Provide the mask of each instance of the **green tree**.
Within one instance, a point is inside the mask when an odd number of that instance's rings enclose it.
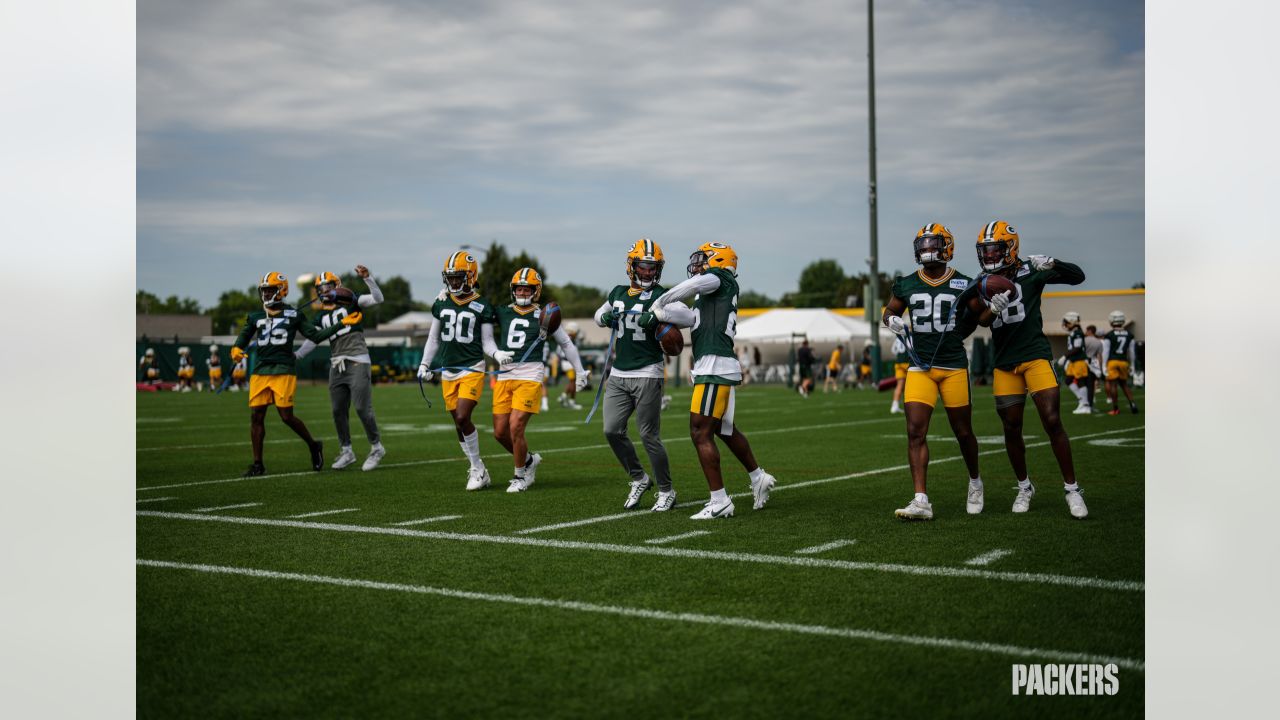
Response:
[[[544,285],[542,300],[546,301],[549,295],[547,286],[548,276],[545,269],[537,259],[522,251],[516,257],[511,257],[504,246],[495,241],[491,245],[481,263],[479,282],[479,289],[482,295],[497,304],[505,304],[510,302],[510,280],[517,270],[523,267],[533,267],[542,278]]]
[[[367,323],[373,326],[391,320],[412,310],[422,308],[422,304],[413,301],[410,282],[402,276],[397,275],[377,281],[384,298],[383,302],[362,310]],[[358,293],[368,293],[368,287],[364,280],[353,272],[341,274],[342,285]]]
[[[174,294],[163,300],[157,296],[144,290],[137,290],[136,295],[136,313],[141,314],[202,314],[198,301],[191,298],[179,298]]]
[[[792,295],[795,306],[805,308],[828,307],[841,307],[845,304],[842,296],[837,303],[837,295],[846,278],[843,270],[837,261],[830,259],[821,259],[811,263],[803,269],[799,279],[799,290]]]
[[[261,301],[256,286],[252,286],[245,291],[233,290],[226,291],[221,294],[217,305],[207,310],[206,314],[212,318],[212,329],[215,334],[234,334],[239,332],[249,312],[262,309]]]
[[[562,317],[568,318],[577,317],[591,317],[604,301],[605,297],[605,292],[597,288],[571,283],[562,286],[548,285],[543,291],[543,301],[554,301],[560,304],[562,311]]]
[[[778,302],[764,294],[751,290],[740,293],[738,307],[741,308],[761,308],[776,307]]]

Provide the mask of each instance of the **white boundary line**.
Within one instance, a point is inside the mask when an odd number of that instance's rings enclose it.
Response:
[[[216,511],[251,507],[263,505],[259,502],[249,502],[251,503],[246,503],[200,508],[193,510],[193,512],[200,513],[206,513]]]
[[[1144,673],[1145,665],[1143,660],[1078,652],[1026,647],[939,637],[895,634],[866,629],[843,628],[694,613],[679,613],[624,606],[603,605],[578,601],[475,592],[454,589],[318,575],[283,572],[246,568],[137,559],[137,566],[195,571],[213,574],[231,575],[437,596],[451,598],[637,618],[829,637],[1001,655],[1042,661],[1049,660],[1089,664],[1111,664]]]
[[[909,470],[909,464],[902,464],[795,483],[786,483],[780,482],[774,486],[771,492],[806,487],[902,470]],[[574,527],[646,515],[645,512],[631,512],[612,514],[517,530],[513,534],[521,535]],[[1074,439],[1083,439],[1144,429],[1145,425],[1135,427],[1118,429],[1079,436]],[[962,455],[930,459],[930,466],[941,463],[963,461]],[[705,498],[676,504],[675,508],[688,507],[705,504]],[[978,452],[979,456],[1006,453],[1005,447]],[[732,498],[746,497],[752,495],[750,490],[728,494]],[[1049,441],[1025,444],[1027,449],[1051,445]]]
[[[156,486],[138,487],[134,491],[147,491],[199,485],[238,482],[307,475],[313,475],[317,471],[301,471],[297,472],[261,475],[254,478],[237,477],[218,480],[197,481]],[[885,422],[897,422],[901,419],[892,417],[850,421],[756,431],[752,435],[767,435],[780,433]],[[466,456],[453,457],[395,463],[379,465],[384,468],[413,466],[430,464],[466,461]],[[539,454],[599,449],[611,447],[606,443],[563,448],[536,448]],[[486,459],[497,459],[510,457],[509,453],[496,453],[482,456]],[[663,443],[674,443],[688,436],[680,436],[679,438],[663,439]]]
[[[1003,549],[995,549],[986,553],[982,554],[963,563],[968,566],[986,566],[999,559],[1013,554],[1013,550]]]
[[[711,531],[701,530],[696,530],[680,534],[646,540],[644,542],[650,545],[658,545],[665,544],[685,539],[711,534]]]
[[[462,518],[464,515],[444,515],[395,523],[391,523],[391,525],[400,527],[418,525],[436,522],[453,520]]]
[[[821,553],[830,550],[855,544],[858,540],[854,539],[850,539],[844,540],[842,539],[811,547],[804,548],[794,551],[795,554],[800,554],[805,555]]]
[[[136,500],[136,504],[148,503],[165,501],[178,499],[175,497],[159,497],[157,498],[152,498],[140,499]]]
[[[1003,572],[965,568],[835,560],[811,557],[780,556],[738,552],[716,551],[642,545],[638,546],[522,537],[419,530],[396,527],[367,526],[291,520],[139,510],[135,510],[135,516],[180,520],[200,521],[351,533],[416,537],[428,539],[573,550],[581,550],[623,554],[741,562],[802,567],[897,573],[910,575],[978,579],[1124,591],[1144,592],[1144,582],[1022,572]]]
[[[285,516],[292,519],[297,519],[322,516],[343,513],[358,511],[360,508],[347,508],[345,509],[339,509],[323,511],[319,511],[293,515]]]

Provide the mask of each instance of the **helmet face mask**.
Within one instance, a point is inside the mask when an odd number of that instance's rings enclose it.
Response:
[[[1001,272],[1019,265],[1019,237],[1015,228],[1003,221],[993,221],[980,230],[976,246],[979,263],[983,270],[989,273]]]
[[[626,264],[626,270],[633,288],[648,289],[661,280],[661,275],[665,262],[661,248],[658,244],[646,238],[640,238],[628,250]]]
[[[690,278],[715,267],[730,271],[736,278],[738,257],[733,248],[726,244],[718,242],[707,242],[699,246],[690,256],[690,260],[687,270]]]
[[[473,293],[478,281],[479,264],[471,254],[458,250],[447,257],[442,274],[442,278],[449,293],[456,295],[469,295]]]
[[[694,251],[689,258],[689,262],[686,269],[689,277],[693,277],[703,273],[707,267],[707,254],[700,249]]]
[[[913,250],[915,259],[918,264],[946,263],[950,262],[954,254],[954,237],[948,228],[938,223],[931,223],[921,228],[918,232],[913,243]]]
[[[540,297],[542,285],[542,279],[534,268],[522,268],[517,270],[511,281],[510,290],[514,304],[520,307],[528,307],[537,302]]]
[[[285,299],[288,294],[289,286],[287,278],[279,272],[270,272],[264,276],[258,288],[261,301],[265,310],[269,311],[279,309],[285,305]]]
[[[450,293],[460,295],[468,290],[467,274],[464,270],[457,272],[443,272],[442,277]]]
[[[663,263],[660,261],[655,261],[639,260],[630,262],[631,276],[633,284],[643,289],[649,289],[659,280]]]
[[[315,282],[315,288],[317,296],[321,297],[341,286],[341,280],[338,276],[331,272],[326,271],[317,274]]]
[[[1002,242],[980,243],[978,247],[978,259],[983,270],[989,272],[996,272],[1012,266],[1009,257],[1008,243]]]

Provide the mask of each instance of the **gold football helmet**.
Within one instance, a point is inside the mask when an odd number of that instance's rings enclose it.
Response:
[[[951,261],[954,255],[954,238],[952,232],[942,224],[936,223],[929,223],[919,230],[914,240],[913,246],[915,259],[918,264],[932,263],[937,262],[946,263]]]
[[[474,290],[478,282],[479,263],[470,253],[463,251],[456,251],[447,257],[442,273],[442,277],[449,292],[456,295],[468,295]]]
[[[659,282],[665,262],[661,248],[657,243],[645,238],[641,238],[632,245],[627,254],[626,269],[633,287],[648,289]]]
[[[511,296],[516,306],[526,307],[538,301],[541,293],[543,282],[538,272],[534,268],[526,267],[516,271],[512,278],[510,285]],[[516,287],[532,287],[532,293],[528,296],[522,297],[516,294]]]
[[[258,287],[260,296],[264,309],[269,311],[282,307],[289,292],[289,282],[286,276],[281,273],[273,271],[264,275]]]
[[[328,271],[324,271],[316,274],[314,282],[316,293],[321,296],[326,293],[342,286],[341,279],[334,273]]]
[[[736,277],[737,273],[738,257],[736,252],[727,244],[716,242],[707,242],[699,246],[690,256],[687,271],[689,278],[700,274],[714,267],[720,267],[728,270]]]
[[[980,265],[985,272],[997,272],[1015,266],[1019,263],[1019,237],[1015,228],[1004,221],[997,220],[987,224],[979,233],[977,243],[977,253]]]

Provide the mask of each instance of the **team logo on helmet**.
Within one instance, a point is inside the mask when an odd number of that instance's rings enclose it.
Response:
[[[660,281],[662,271],[665,264],[662,251],[658,244],[647,238],[640,238],[630,247],[627,254],[626,265],[627,274],[634,288],[648,289]]]
[[[516,271],[512,278],[510,285],[511,296],[515,304],[520,307],[527,307],[537,302],[540,297],[543,283],[541,276],[536,270],[530,267],[525,267]],[[533,288],[528,294],[517,294],[517,288]]]
[[[1016,230],[1006,222],[997,220],[987,224],[979,232],[976,248],[980,265],[984,271],[991,273],[1005,270],[1018,264],[1019,238]]]
[[[281,273],[272,271],[264,275],[258,287],[261,300],[264,308],[268,311],[278,309],[284,305],[289,289],[289,280]]]
[[[690,277],[700,274],[714,267],[718,267],[728,270],[735,276],[737,275],[738,257],[736,251],[729,245],[718,242],[708,242],[699,246],[690,256],[686,271]]]

